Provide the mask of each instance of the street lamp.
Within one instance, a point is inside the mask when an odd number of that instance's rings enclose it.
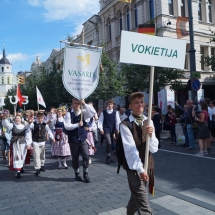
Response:
[[[189,53],[190,59],[189,57],[190,63],[190,77],[192,83],[193,77],[193,72],[197,71],[196,70],[196,60],[195,53],[196,51],[194,47],[194,37],[193,24],[192,7],[192,0],[188,0],[188,8],[189,22],[189,26],[190,42],[190,48]],[[191,97],[193,101],[193,102],[197,102],[197,92],[192,89],[192,86],[191,88]]]

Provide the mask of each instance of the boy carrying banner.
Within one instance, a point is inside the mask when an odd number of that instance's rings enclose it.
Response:
[[[67,131],[69,143],[72,155],[72,166],[75,172],[75,180],[78,181],[83,181],[82,177],[80,176],[79,163],[79,154],[81,154],[83,161],[83,177],[85,182],[88,183],[90,182],[90,179],[88,175],[89,158],[88,149],[89,151],[87,140],[86,142],[87,137],[87,133],[85,129],[86,129],[87,125],[86,120],[93,117],[96,113],[95,109],[90,105],[87,105],[84,100],[79,100],[73,97],[72,102],[72,110],[71,110],[66,114],[65,118],[64,125]],[[84,109],[82,112],[81,107],[81,103],[84,107]]]
[[[149,175],[145,171],[143,167],[145,159],[146,138],[148,133],[150,136],[149,151],[149,160],[148,169],[153,169],[154,163],[151,153],[154,153],[158,151],[158,141],[156,137],[155,138],[154,126],[148,126],[147,117],[143,115],[144,107],[144,95],[139,92],[135,92],[130,95],[128,99],[129,101],[129,106],[132,111],[132,115],[131,115],[120,124],[120,131],[124,152],[123,167],[126,171],[130,190],[131,192],[131,196],[127,206],[127,215],[133,215],[136,211],[140,215],[147,215],[152,214],[148,199],[148,196],[146,188],[146,183],[149,179]],[[153,125],[153,123],[150,124]]]

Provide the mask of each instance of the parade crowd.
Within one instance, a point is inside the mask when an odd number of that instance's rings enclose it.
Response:
[[[159,107],[153,107],[152,114],[151,126],[148,127],[147,108],[144,102],[144,95],[138,92],[130,94],[129,101],[129,108],[121,107],[116,107],[113,100],[108,100],[105,108],[96,112],[92,103],[86,104],[84,100],[78,100],[73,97],[71,107],[67,109],[63,107],[56,108],[52,107],[48,113],[42,110],[36,111],[30,110],[24,111],[20,111],[12,116],[7,109],[1,112],[1,146],[2,154],[5,164],[7,158],[9,169],[17,171],[15,177],[20,178],[21,174],[25,172],[23,166],[30,163],[30,159],[32,155],[35,169],[35,175],[39,176],[41,172],[45,172],[45,144],[50,144],[51,148],[51,155],[58,160],[58,169],[68,169],[67,160],[72,156],[72,165],[75,175],[75,180],[80,181],[90,182],[89,173],[89,165],[92,162],[90,157],[94,155],[98,146],[102,147],[104,140],[106,144],[106,163],[110,165],[113,161],[110,157],[117,154],[116,144],[120,135],[123,148],[123,158],[122,165],[127,173],[128,181],[131,192],[131,198],[126,209],[132,213],[137,211],[141,214],[151,214],[151,210],[148,203],[145,182],[149,180],[148,172],[144,170],[143,166],[145,158],[145,146],[147,133],[150,135],[149,152],[149,160],[148,169],[153,170],[154,162],[151,154],[157,151],[161,147],[160,140],[160,135],[161,129],[169,131],[172,146],[177,145],[177,140],[175,128],[176,120],[175,109],[169,105],[167,114],[163,118]],[[211,143],[215,143],[215,101],[205,100],[200,103],[201,111],[194,105],[192,100],[187,100],[186,105],[183,107],[176,102],[176,107],[180,109],[182,113],[180,120],[185,139],[184,145],[189,150],[195,149],[195,138],[197,138],[200,150],[196,155],[201,156],[207,155],[211,148]],[[80,173],[79,160],[79,155],[82,155],[83,169],[83,178]]]
[[[51,155],[57,159],[59,164],[57,169],[68,169],[67,162],[68,157],[72,157],[72,166],[74,170],[76,181],[90,182],[89,173],[89,164],[91,164],[90,156],[93,156],[99,143],[99,132],[100,134],[100,148],[105,140],[106,144],[106,163],[110,165],[113,161],[111,158],[114,154],[120,158],[121,164],[127,173],[128,181],[131,192],[131,196],[127,208],[128,214],[132,214],[137,211],[140,214],[152,214],[148,201],[146,186],[145,182],[153,178],[154,161],[151,153],[157,152],[159,142],[155,134],[155,130],[152,120],[148,125],[148,118],[143,114],[145,109],[144,96],[141,92],[136,92],[129,95],[129,109],[125,110],[122,106],[117,110],[112,99],[108,100],[106,108],[97,113],[94,108],[92,103],[86,104],[84,100],[78,100],[73,97],[71,108],[67,109],[65,107],[51,108],[48,114],[41,110],[38,111],[28,110],[24,112],[20,111],[12,116],[7,109],[1,112],[1,140],[2,144],[1,149],[4,162],[8,161],[9,169],[17,171],[15,176],[19,179],[24,172],[24,165],[29,164],[31,156],[33,155],[33,159],[35,171],[35,176],[39,176],[41,172],[45,172],[45,144],[51,143]],[[79,160],[79,155],[82,155],[83,169],[83,178],[80,173]],[[147,171],[144,170],[145,154],[149,154],[149,159]],[[145,153],[147,135],[149,135],[149,153]],[[117,143],[122,145],[122,151],[117,150]],[[153,193],[153,179],[149,190]],[[154,115],[158,114],[155,111]]]

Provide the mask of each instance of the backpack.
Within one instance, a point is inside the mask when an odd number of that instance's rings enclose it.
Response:
[[[123,166],[125,155],[123,146],[121,134],[119,134],[116,142],[116,156],[118,161],[118,165],[117,172],[119,175],[120,167],[122,164]],[[129,118],[127,118],[123,121],[126,121],[127,125],[127,126],[133,135],[133,127],[132,122],[129,121]]]

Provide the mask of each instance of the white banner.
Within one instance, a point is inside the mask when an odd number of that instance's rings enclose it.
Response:
[[[144,65],[163,67],[173,68],[184,69],[185,58],[186,50],[186,41],[181,39],[181,40],[164,37],[152,36],[144,34],[136,33],[128,31],[122,31],[121,39],[120,62],[123,63],[128,63]]]
[[[98,47],[91,47],[76,45],[72,46],[66,45],[64,53],[64,64],[63,75],[62,77],[64,86],[69,93],[73,96],[78,99],[84,99],[91,95],[97,87],[99,79],[100,63],[102,48]]]
[[[171,105],[172,108],[175,108],[175,92],[172,90],[167,89],[166,91],[167,95],[167,106],[170,105]]]
[[[41,105],[46,108],[46,105],[43,98],[41,93],[37,87],[36,86],[37,99],[37,103]]]

